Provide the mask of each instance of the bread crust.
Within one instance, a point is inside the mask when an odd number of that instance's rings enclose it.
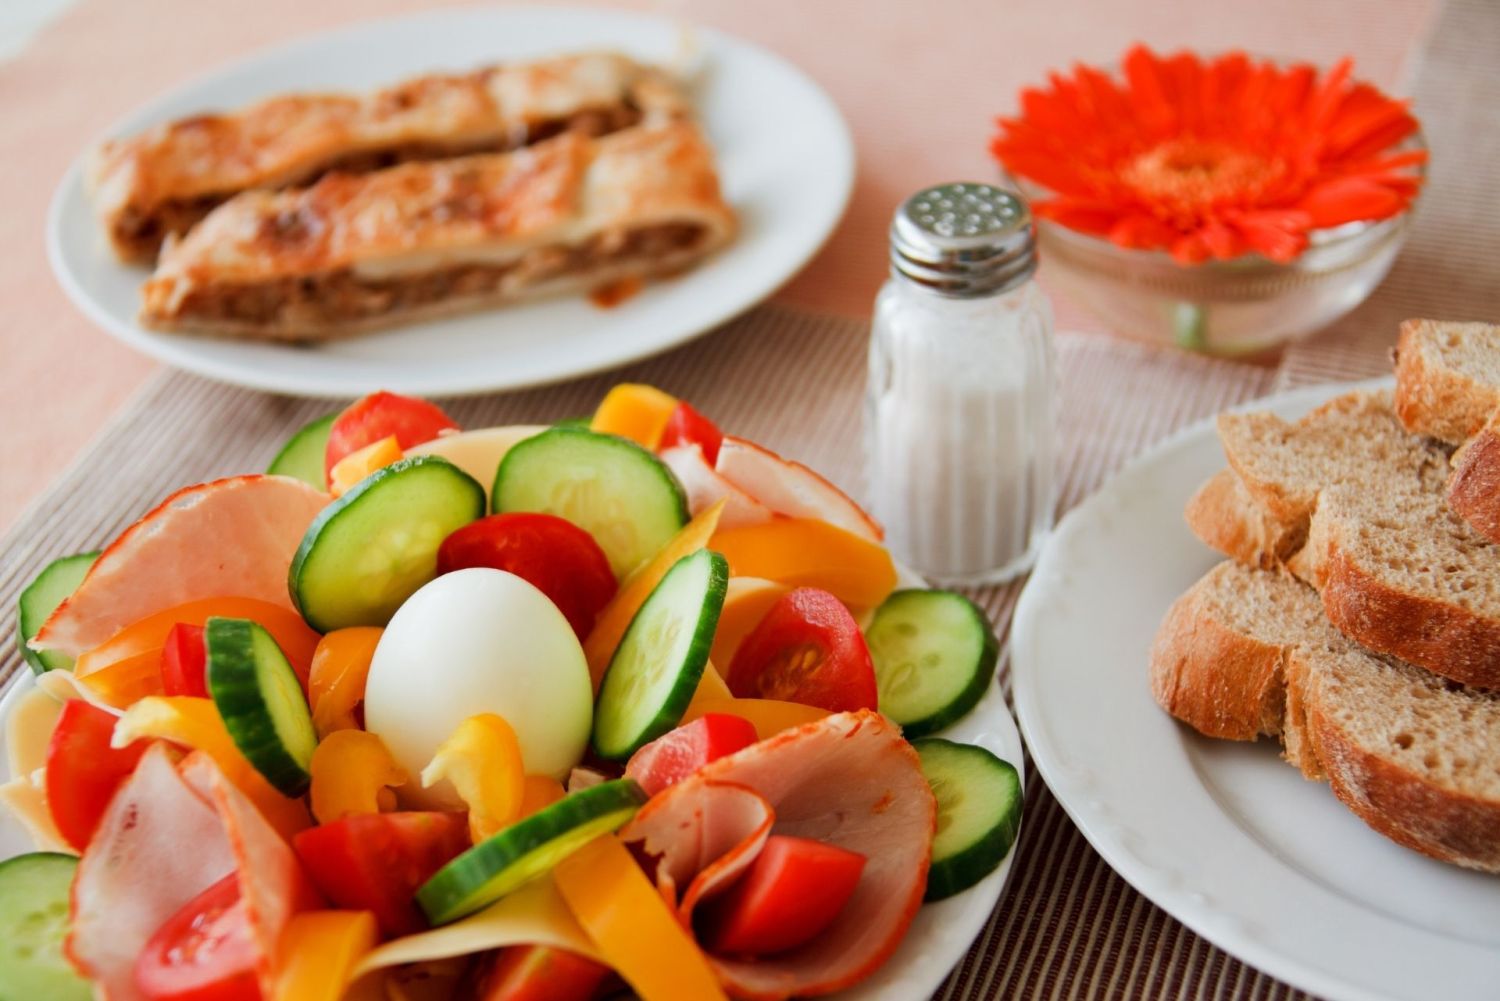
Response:
[[[1496,804],[1450,789],[1444,789],[1401,767],[1398,763],[1360,747],[1318,699],[1316,684],[1297,685],[1305,707],[1304,734],[1336,797],[1372,829],[1399,844],[1439,860],[1486,872],[1500,872],[1500,811]],[[1293,676],[1306,675],[1302,651],[1292,651]]]
[[[1327,538],[1326,546],[1310,544],[1305,549],[1330,622],[1348,638],[1373,651],[1390,655],[1454,681],[1482,688],[1500,688],[1500,624],[1459,606],[1406,593],[1385,583],[1376,575],[1368,572],[1341,546],[1336,532],[1320,533],[1315,515],[1312,539]]]
[[[1200,593],[1208,577],[1176,600],[1164,619],[1154,641],[1150,657],[1150,676],[1153,695],[1165,711],[1209,737],[1247,741],[1281,734],[1285,691],[1283,668],[1285,650],[1278,645],[1262,642],[1223,626],[1205,607]]]
[[[1257,505],[1234,469],[1226,468],[1207,480],[1188,502],[1184,514],[1189,527],[1201,541],[1218,551],[1245,565],[1269,570],[1280,564],[1302,547],[1307,527],[1300,519],[1290,523],[1279,520]]]
[[[1455,468],[1448,485],[1447,499],[1449,506],[1477,531],[1492,541],[1500,543],[1500,411],[1497,411],[1484,428],[1465,445],[1455,457]]]
[[[1426,351],[1424,342],[1442,336],[1443,328],[1470,326],[1425,319],[1408,319],[1401,324],[1397,342],[1395,364],[1396,385],[1394,408],[1399,420],[1411,432],[1430,436],[1454,445],[1460,445],[1481,429],[1500,403],[1500,393],[1444,366],[1433,364]]]

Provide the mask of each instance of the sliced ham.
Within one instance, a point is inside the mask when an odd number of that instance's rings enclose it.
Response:
[[[241,904],[245,909],[250,929],[261,949],[259,971],[267,998],[274,992],[274,960],[280,935],[295,912],[315,903],[316,898],[290,845],[282,838],[247,797],[227,779],[210,757],[197,751],[182,762],[181,771],[184,781],[212,806],[221,824],[220,839],[227,845],[239,875]]]
[[[673,446],[659,453],[659,457],[672,471],[686,492],[690,513],[695,516],[721,499],[727,502],[719,520],[718,528],[726,529],[762,523],[771,520],[773,513],[771,509],[722,476],[707,461],[699,444]]]
[[[113,798],[80,863],[72,890],[70,931],[65,946],[68,956],[79,969],[96,981],[102,1001],[145,1001],[135,985],[133,971],[137,956],[157,929],[192,899],[234,870],[235,860],[218,814],[180,775],[165,745],[158,742],[150,748]]]
[[[915,753],[896,727],[876,712],[861,711],[834,715],[781,734],[712,763],[652,799],[620,834],[658,860],[658,885],[669,898],[686,886],[674,903],[688,928],[693,907],[726,888],[754,859],[770,833],[812,838],[860,853],[869,860],[852,897],[834,923],[814,941],[786,953],[753,961],[709,957],[727,991],[738,998],[763,1001],[824,994],[847,988],[879,968],[899,944],[922,902],[936,818],[936,805]]]
[[[291,560],[313,518],[331,501],[329,496],[300,481],[282,476],[247,475],[214,481],[177,491],[120,535],[101,555],[73,595],[57,607],[30,644],[36,649],[56,649],[75,656],[106,641],[122,629],[154,612],[193,600],[222,596],[250,597],[292,607],[286,581]]]
[[[819,519],[874,542],[882,541],[883,532],[879,525],[845,493],[808,467],[741,438],[724,436],[714,469],[719,476],[775,513],[791,517]]]

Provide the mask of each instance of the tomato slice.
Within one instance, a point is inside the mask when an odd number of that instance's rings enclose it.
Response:
[[[341,412],[331,426],[325,454],[325,476],[330,475],[334,466],[347,455],[389,436],[395,436],[398,444],[403,450],[436,438],[444,430],[458,430],[460,426],[440,408],[424,400],[381,391],[363,397]]]
[[[162,652],[162,679],[164,695],[173,696],[209,697],[206,680],[206,649],[203,626],[177,622],[168,632]]]
[[[527,945],[505,948],[486,955],[476,967],[472,975],[473,989],[459,992],[462,997],[480,1001],[590,1001],[611,974],[610,968],[572,952],[547,946]]]
[[[701,448],[705,459],[710,467],[715,466],[724,436],[721,430],[710,420],[686,402],[679,402],[669,418],[657,449],[662,450],[679,445],[696,444]]]
[[[471,567],[488,567],[511,572],[537,587],[560,609],[581,640],[589,634],[601,609],[614,597],[618,584],[601,547],[587,532],[564,519],[543,513],[510,513],[487,516],[452,533],[439,547],[438,570],[440,574]]]
[[[677,728],[639,749],[628,762],[624,775],[636,780],[648,795],[652,796],[690,775],[708,763],[749,746],[757,741],[757,730],[751,722],[739,716],[720,713],[708,713],[695,720]]]
[[[238,874],[232,873],[187,903],[155,932],[137,959],[134,973],[137,987],[149,1001],[261,1001],[262,995],[255,970],[260,954],[241,900]]]
[[[53,820],[60,834],[78,851],[83,851],[97,828],[113,795],[130,775],[151,742],[139,739],[120,749],[110,747],[117,716],[76,698],[65,703],[49,741],[45,762],[46,797]]]
[[[877,708],[877,690],[872,660],[859,626],[843,603],[829,592],[814,588],[796,588],[778,599],[733,655],[727,681],[736,698],[768,699],[802,703],[835,712]]]
[[[401,812],[355,815],[296,834],[292,845],[316,887],[338,908],[372,911],[385,936],[397,936],[424,930],[429,926],[414,902],[415,891],[446,863],[471,846],[465,813]]]
[[[864,855],[814,840],[783,835],[771,835],[747,872],[727,892],[704,905],[700,927],[702,940],[711,952],[736,955],[768,955],[795,948],[815,938],[832,923],[854,892],[867,859]]]

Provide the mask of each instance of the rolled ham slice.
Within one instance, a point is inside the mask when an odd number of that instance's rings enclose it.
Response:
[[[879,968],[899,944],[922,902],[936,819],[936,805],[916,755],[895,726],[877,713],[861,711],[833,715],[771,738],[712,763],[652,799],[619,835],[657,860],[657,884],[689,929],[693,908],[727,888],[754,859],[771,833],[811,838],[860,853],[868,860],[855,892],[835,922],[812,942],[788,952],[754,960],[709,956],[728,993],[749,1001],[768,1001],[830,993],[847,988]]]
[[[32,648],[60,650],[74,657],[107,641],[125,627],[153,613],[193,600],[224,596],[255,598],[292,608],[286,579],[293,556],[312,520],[332,499],[296,478],[248,474],[180,489],[127,529],[100,556],[76,591],[53,612],[31,642]]]
[[[102,1001],[144,1001],[132,976],[137,957],[155,931],[188,902],[234,870],[235,860],[217,813],[180,775],[165,744],[157,742],[143,755],[132,774],[116,793],[79,864],[72,891],[70,930],[64,947],[73,964],[95,981]]]
[[[844,492],[810,468],[746,440],[725,435],[714,468],[720,477],[774,512],[791,517],[818,519],[877,543],[883,539],[883,529]]]
[[[771,509],[722,476],[707,461],[700,446],[693,444],[676,446],[663,450],[658,456],[671,470],[683,487],[687,497],[690,513],[695,516],[721,499],[727,500],[718,523],[720,530],[762,523],[771,520],[773,513]]]

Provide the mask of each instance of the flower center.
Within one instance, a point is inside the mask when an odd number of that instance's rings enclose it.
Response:
[[[1121,177],[1147,201],[1157,206],[1157,213],[1167,221],[1189,226],[1199,224],[1205,212],[1226,202],[1251,203],[1264,190],[1284,176],[1287,166],[1279,159],[1271,159],[1226,143],[1179,136],[1163,142],[1128,160],[1120,172]]]

